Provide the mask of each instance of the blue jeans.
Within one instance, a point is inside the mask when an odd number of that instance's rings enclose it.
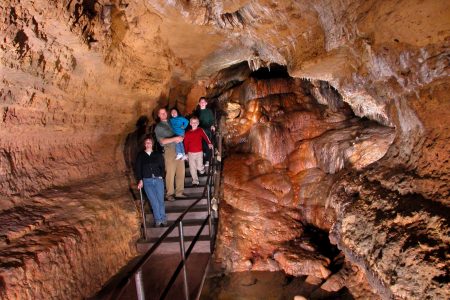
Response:
[[[144,178],[143,183],[145,192],[150,202],[152,209],[156,225],[166,221],[166,218],[164,202],[164,183],[162,178]]]
[[[177,156],[179,154],[185,155],[185,152],[183,142],[179,142],[181,143],[176,143],[176,152]]]

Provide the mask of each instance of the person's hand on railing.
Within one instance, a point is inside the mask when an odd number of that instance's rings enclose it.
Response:
[[[211,129],[212,132],[215,132],[215,127],[213,124],[210,129]]]
[[[137,187],[139,190],[142,189],[143,185],[143,180],[139,180]]]
[[[210,144],[208,145],[209,149],[213,149],[213,144]]]

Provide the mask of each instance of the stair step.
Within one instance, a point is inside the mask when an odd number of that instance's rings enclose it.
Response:
[[[203,210],[193,211],[189,211],[185,216],[185,218],[190,219],[205,219],[208,214],[207,208],[206,210],[201,209]],[[183,209],[182,211],[174,212],[166,212],[166,217],[168,221],[175,221],[184,211]]]
[[[185,211],[187,207],[179,206],[174,206],[170,207],[166,207],[166,213],[179,212],[181,213]],[[199,205],[197,204],[191,208],[190,212],[197,212],[204,211],[208,211],[208,206],[206,205]]]
[[[183,219],[183,223],[184,227],[194,226],[201,225],[204,221],[204,219]],[[164,227],[160,229],[166,229],[170,226],[174,224],[174,221],[168,221],[168,227]]]
[[[184,189],[184,193],[189,196],[192,196],[194,194],[199,194],[203,193],[203,192],[205,188],[206,187],[201,185],[197,187],[189,186],[185,186]]]
[[[207,216],[208,212],[208,210],[207,205],[196,205],[186,214],[184,218],[189,219],[203,219]],[[173,221],[174,221],[184,212],[186,208],[184,207],[171,207],[170,209],[166,209],[166,217],[168,221],[168,222]],[[153,216],[150,212],[150,214],[146,213],[146,223],[150,225],[150,227],[153,223]]]
[[[164,202],[166,210],[172,207],[182,207],[187,208],[196,201],[197,201],[198,198],[181,199],[181,198],[174,201],[168,201]],[[202,198],[197,204],[198,205],[207,205],[207,200],[206,198]]]
[[[187,236],[195,236],[200,228],[202,223],[205,221],[203,220],[192,220],[197,222],[195,223],[190,223],[190,224],[183,221],[183,225],[184,235]],[[168,227],[148,227],[146,232],[147,234],[147,239],[150,241],[155,241],[150,239],[157,239],[166,231]],[[177,237],[179,236],[179,232],[178,227],[177,227],[172,230],[172,232],[167,236],[170,237]],[[205,235],[207,236],[209,234],[207,224],[203,229],[200,236]],[[168,226],[172,225],[173,223],[174,222],[169,222]]]
[[[179,239],[178,237],[167,237],[159,246],[155,252],[161,254],[178,253],[180,252]],[[197,242],[193,249],[193,253],[210,253],[210,245],[209,236],[201,235],[197,241]],[[142,253],[148,251],[153,244],[158,240],[157,238],[146,241],[144,240],[139,240],[136,245],[137,251]],[[194,236],[185,236],[185,249],[187,250],[190,245],[192,240],[193,240]]]

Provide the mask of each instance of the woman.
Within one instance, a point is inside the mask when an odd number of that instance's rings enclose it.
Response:
[[[146,194],[152,208],[156,227],[163,227],[167,226],[164,202],[164,185],[163,178],[165,170],[164,169],[164,160],[161,154],[153,151],[153,141],[150,136],[146,136],[144,142],[145,150],[139,153],[136,160],[136,174],[138,182],[138,189],[144,188]]]

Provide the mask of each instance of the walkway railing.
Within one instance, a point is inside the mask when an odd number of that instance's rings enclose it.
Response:
[[[144,287],[144,280],[142,271],[145,265],[149,262],[150,258],[174,229],[178,226],[180,251],[181,260],[162,293],[159,299],[165,299],[174,283],[181,271],[183,271],[183,282],[185,299],[190,300],[189,287],[187,276],[186,262],[201,234],[206,224],[208,224],[210,245],[210,252],[213,252],[214,245],[215,229],[212,222],[212,213],[211,200],[213,196],[213,191],[217,177],[220,178],[220,176],[215,176],[220,170],[220,164],[217,160],[213,148],[209,163],[207,175],[206,185],[202,193],[174,222],[139,260],[136,264],[121,281],[117,284],[112,293],[110,299],[120,299],[127,287],[134,282],[137,294],[137,299],[142,300],[146,299]],[[200,227],[187,250],[185,250],[183,221],[185,217],[206,195],[208,212]],[[142,190],[140,190],[141,196],[141,208],[144,228],[143,232],[145,240],[147,238],[146,229],[146,222],[142,197]],[[221,140],[219,137],[218,146],[220,161]]]

